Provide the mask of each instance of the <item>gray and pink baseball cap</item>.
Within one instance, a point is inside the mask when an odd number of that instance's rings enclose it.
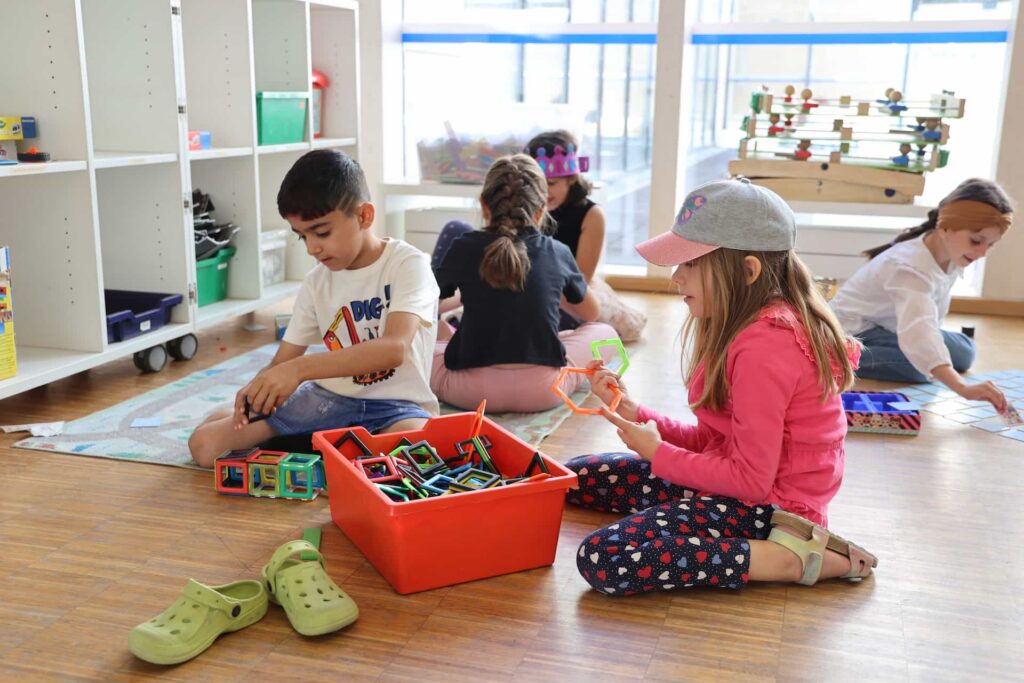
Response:
[[[776,193],[742,178],[715,181],[699,186],[687,195],[670,231],[636,245],[636,250],[646,261],[659,266],[674,266],[691,261],[722,247],[750,251],[788,251],[794,247],[796,231],[795,216],[788,204]]]

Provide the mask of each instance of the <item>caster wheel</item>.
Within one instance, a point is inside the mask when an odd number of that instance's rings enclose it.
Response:
[[[161,344],[142,351],[136,352],[133,358],[135,365],[142,371],[148,373],[153,373],[158,372],[164,368],[168,360],[167,351]]]
[[[191,333],[182,337],[170,341],[167,345],[168,352],[176,360],[190,360],[195,356],[198,346],[198,339]]]

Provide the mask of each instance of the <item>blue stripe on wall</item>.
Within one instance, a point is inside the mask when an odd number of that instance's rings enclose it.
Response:
[[[967,43],[1006,43],[1007,31],[953,31],[949,32],[899,33],[820,33],[744,34],[694,34],[690,42],[696,45],[817,45]],[[484,33],[402,33],[403,43],[474,43],[505,44],[617,44],[656,45],[656,34],[535,34]]]
[[[483,43],[506,44],[643,44],[652,45],[656,43],[656,34],[523,34],[489,33],[402,33],[402,41],[406,43]]]
[[[1007,31],[984,31],[972,32],[957,32],[891,33],[822,33],[818,34],[800,33],[768,34],[697,34],[692,36],[692,43],[698,45],[825,45],[848,44],[912,44],[935,43],[1004,43],[1007,39]]]

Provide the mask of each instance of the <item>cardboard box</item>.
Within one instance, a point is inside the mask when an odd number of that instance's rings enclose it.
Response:
[[[212,137],[210,131],[190,130],[188,133],[188,150],[204,150],[212,148]]]
[[[15,375],[17,371],[15,348],[15,339],[10,270],[10,247],[0,246],[0,379],[11,377]]]
[[[23,139],[22,118],[19,116],[0,116],[0,140],[19,140]]]

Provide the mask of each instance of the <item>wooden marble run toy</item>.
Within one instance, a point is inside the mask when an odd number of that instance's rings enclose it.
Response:
[[[924,191],[925,173],[947,166],[949,130],[948,120],[964,117],[965,100],[947,91],[926,101],[905,100],[900,92],[890,88],[883,99],[855,99],[848,95],[835,99],[814,99],[812,90],[805,88],[797,99],[794,86],[787,86],[782,97],[765,89],[752,95],[751,112],[741,124],[745,135],[739,146],[739,158],[730,162],[729,171],[732,176],[744,176],[790,200],[841,201],[887,203],[910,203]]]
[[[920,411],[905,394],[894,392],[885,393],[852,391],[841,394],[849,432],[867,432],[902,435],[916,435],[920,432],[921,424]]]
[[[320,455],[281,452],[256,449],[242,449],[224,453],[215,460],[214,468],[216,489],[220,494],[273,498],[280,498],[300,500],[314,500],[326,487],[326,482],[323,463]]]

